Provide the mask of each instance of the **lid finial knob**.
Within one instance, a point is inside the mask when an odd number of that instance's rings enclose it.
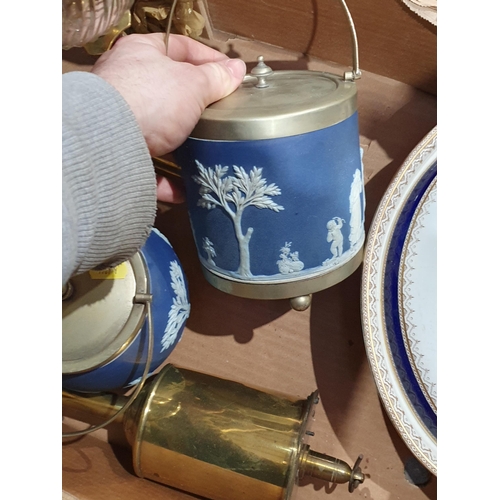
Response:
[[[269,86],[266,80],[266,78],[274,73],[270,67],[266,65],[264,61],[264,58],[261,54],[257,59],[258,63],[251,71],[251,75],[257,78],[257,82],[255,86],[258,88],[265,88]]]

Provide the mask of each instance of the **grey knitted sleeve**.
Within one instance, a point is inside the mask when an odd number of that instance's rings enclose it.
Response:
[[[98,267],[115,265],[131,257],[145,242],[153,225],[156,212],[156,181],[153,164],[144,138],[129,106],[114,87],[96,75],[85,72],[73,72],[62,75],[62,280],[63,284],[73,275]]]

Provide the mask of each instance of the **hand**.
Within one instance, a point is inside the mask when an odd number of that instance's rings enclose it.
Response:
[[[232,93],[241,83],[246,71],[245,63],[239,59],[231,59],[225,55],[188,37],[181,35],[170,35],[167,56],[163,32],[143,35],[135,34],[124,36],[117,41],[111,50],[104,53],[97,61],[91,71],[115,87],[129,104],[138,122],[152,156],[162,156],[172,151],[182,144],[192,131],[205,108],[210,104]],[[163,178],[158,184],[158,198],[163,201],[178,202],[183,198],[177,187]]]

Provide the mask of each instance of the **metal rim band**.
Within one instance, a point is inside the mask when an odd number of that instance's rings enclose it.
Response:
[[[268,88],[258,89],[259,94],[253,94],[255,99],[260,96],[264,100],[256,100],[256,109],[246,108],[238,109],[238,105],[233,103],[232,95],[207,107],[190,136],[194,139],[216,141],[244,141],[274,139],[299,135],[316,131],[333,126],[347,119],[357,111],[357,90],[355,82],[345,81],[340,77],[329,73],[308,70],[302,71],[282,70],[274,73],[269,79],[271,83]],[[279,95],[278,90],[290,80],[308,85],[316,81],[322,90],[318,91],[317,100],[306,96],[302,102],[292,101],[289,105],[283,101],[265,108],[263,103],[273,99],[272,95]],[[252,83],[243,83],[241,89],[254,88]],[[324,88],[332,87],[331,93]]]
[[[243,283],[221,277],[214,274],[202,265],[202,270],[205,277],[210,284],[221,291],[237,296],[247,298],[268,300],[271,299],[289,299],[306,295],[326,289],[342,281],[355,272],[363,260],[363,248],[361,248],[355,256],[346,263],[340,267],[322,275],[291,282],[274,284],[266,283]]]
[[[96,369],[109,363],[115,359],[128,348],[142,330],[146,316],[146,309],[145,304],[135,300],[129,316],[119,335],[110,345],[106,351],[99,352],[83,359],[74,360],[62,359],[62,374],[65,375],[84,373]],[[146,264],[141,252],[139,251],[128,261],[133,271],[136,284],[134,297],[150,293],[149,275]]]

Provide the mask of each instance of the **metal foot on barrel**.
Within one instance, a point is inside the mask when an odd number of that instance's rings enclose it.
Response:
[[[295,310],[300,311],[304,311],[308,309],[309,308],[312,301],[312,294],[307,294],[309,295],[305,295],[297,297],[291,298],[290,301],[291,307]]]

